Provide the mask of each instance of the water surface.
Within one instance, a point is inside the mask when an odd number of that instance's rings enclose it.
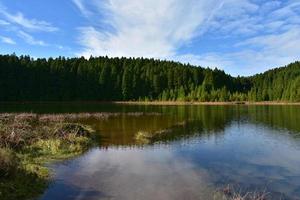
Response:
[[[105,120],[86,120],[81,122],[92,126],[100,136],[99,145],[79,157],[50,165],[54,174],[54,179],[47,191],[42,195],[41,200],[60,199],[120,199],[124,200],[141,199],[173,199],[213,199],[216,190],[229,184],[243,191],[268,191],[273,199],[300,199],[300,106],[247,106],[243,105],[223,106],[145,106],[105,105],[94,104],[82,105],[38,104],[8,105],[0,105],[0,112],[35,112],[40,113],[57,112],[61,113],[72,112],[121,112],[125,114]],[[142,144],[135,140],[135,135],[140,131],[154,132],[167,129],[167,133],[151,144]],[[161,113],[158,115],[126,116],[125,112]]]

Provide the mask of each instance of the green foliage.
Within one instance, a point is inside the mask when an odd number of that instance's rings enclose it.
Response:
[[[251,77],[233,77],[224,73],[224,71],[214,69],[214,70],[182,64],[175,62],[138,58],[126,58],[90,57],[89,59],[81,58],[67,58],[62,57],[45,59],[33,59],[28,56],[0,55],[0,101],[89,101],[93,100],[106,101],[137,100],[192,101],[300,101],[299,92],[299,85],[300,67],[299,62],[292,63],[286,67],[271,70],[263,74],[259,74]]]
[[[285,67],[277,68],[266,72],[262,74],[256,75],[248,78],[253,83],[253,87],[248,91],[248,99],[252,101],[287,101],[300,102],[300,62],[295,62]]]

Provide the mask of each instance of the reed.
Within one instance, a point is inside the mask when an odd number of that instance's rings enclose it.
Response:
[[[217,200],[217,199],[224,200],[271,200],[271,198],[268,192],[264,191],[255,191],[251,192],[247,191],[243,191],[235,188],[235,187],[228,185],[222,189],[218,192],[216,193],[218,197],[219,198],[214,198]]]

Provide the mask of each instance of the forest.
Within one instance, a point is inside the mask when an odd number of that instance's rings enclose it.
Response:
[[[123,58],[91,57],[87,59],[83,57],[75,58],[67,58],[63,57],[53,58],[39,58],[35,59],[28,56],[19,56],[13,55],[0,55],[0,101],[4,102],[15,101],[199,101],[203,102],[230,101],[287,101],[296,102],[300,101],[300,62],[295,62],[283,67],[273,69],[261,74],[247,77],[234,77],[221,70],[216,69],[204,68],[176,62],[141,58]]]

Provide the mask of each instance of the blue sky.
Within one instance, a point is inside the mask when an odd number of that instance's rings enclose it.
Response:
[[[24,54],[36,57],[51,57],[64,56],[68,57],[81,56],[106,56],[147,57],[178,61],[202,66],[222,69],[233,75],[251,75],[274,67],[283,66],[289,63],[300,59],[300,0],[294,0],[179,0],[42,0],[0,0],[0,54],[9,54],[14,52],[18,55]]]

